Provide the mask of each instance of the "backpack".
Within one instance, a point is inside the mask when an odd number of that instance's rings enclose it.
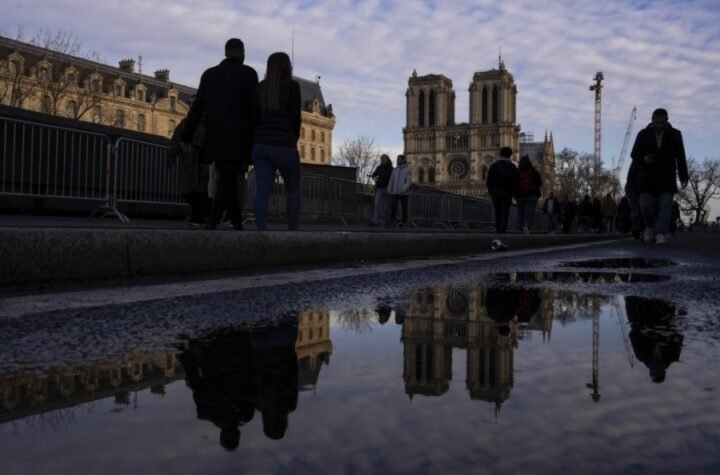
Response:
[[[532,170],[528,168],[529,169],[522,169],[518,171],[519,177],[519,190],[520,194],[525,195],[530,194],[534,194],[536,190],[532,174]]]

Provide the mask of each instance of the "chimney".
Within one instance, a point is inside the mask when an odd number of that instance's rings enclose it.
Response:
[[[130,73],[134,73],[135,60],[131,59],[126,59],[119,61],[119,69],[124,72]]]
[[[167,69],[161,69],[155,71],[155,78],[161,81],[165,82],[169,82],[170,75],[170,71]]]

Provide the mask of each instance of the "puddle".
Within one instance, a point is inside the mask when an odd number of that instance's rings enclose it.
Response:
[[[641,269],[667,267],[677,265],[677,263],[670,260],[663,259],[643,258],[611,258],[607,259],[600,259],[561,263],[559,267],[574,267],[591,268],[614,269]]]
[[[626,283],[639,283],[658,282],[670,280],[672,276],[626,272],[603,272],[581,271],[579,272],[524,272],[501,274],[492,274],[489,276],[493,282],[512,284],[521,283],[537,283],[550,282],[568,284],[578,284],[582,283],[601,284]]]
[[[158,341],[140,352],[88,361],[76,350],[57,355],[55,366],[42,372],[27,370],[36,354],[12,348],[20,368],[0,378],[0,450],[4,473],[76,473],[78,459],[104,473],[213,473],[235,471],[250,473],[455,473],[471,471],[477,455],[490,473],[518,473],[533,465],[533,473],[595,472],[601,459],[604,473],[715,473],[720,442],[720,412],[713,392],[717,369],[706,363],[719,354],[719,346],[690,341],[683,332],[685,313],[670,301],[629,296],[580,294],[573,291],[522,285],[539,282],[630,282],[640,273],[497,273],[489,283],[420,288],[400,298],[382,297],[366,308],[306,308],[248,324],[226,325],[205,333]],[[669,457],[657,452],[660,437],[664,447],[683,447]],[[84,335],[65,336],[65,347],[78,347]],[[134,332],[113,331],[113,338],[132,340]]]

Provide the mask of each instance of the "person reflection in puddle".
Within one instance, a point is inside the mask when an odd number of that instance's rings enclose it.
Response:
[[[485,303],[488,316],[495,322],[497,330],[500,335],[507,336],[510,332],[510,324],[515,317],[517,308],[518,296],[519,296],[518,289],[506,287],[488,287],[486,290]]]
[[[256,409],[261,411],[265,435],[272,439],[279,439],[283,437],[287,428],[287,414],[296,408],[298,385],[295,345],[297,338],[297,319],[272,327],[245,329],[232,329],[189,341],[178,357],[185,370],[187,386],[192,390],[198,419],[208,420],[220,428],[220,445],[228,451],[236,450],[240,441],[240,428],[252,420]]]
[[[674,362],[679,361],[683,341],[683,337],[676,325],[675,321],[676,309],[674,305],[661,300],[627,296],[624,300],[628,319],[631,324],[631,328],[629,336],[636,357],[648,367],[651,380],[656,383],[662,383],[665,379],[668,367]]]
[[[240,439],[239,427],[252,420],[254,413],[255,383],[252,377],[250,335],[248,331],[234,329],[222,333],[218,333],[199,339],[190,340],[185,350],[178,357],[185,370],[186,383],[192,391],[198,419],[208,420],[220,428],[220,445],[228,451],[234,450],[238,447]]]
[[[387,304],[381,303],[376,306],[375,311],[378,317],[378,321],[382,326],[389,321],[392,312],[392,308]]]
[[[298,334],[297,317],[292,321],[281,325],[253,330],[251,337],[251,341],[253,364],[253,371],[256,387],[258,388],[256,408],[261,412],[264,432],[267,437],[275,440],[283,438],[288,426],[288,414],[296,409],[298,397],[298,363],[295,348]]]

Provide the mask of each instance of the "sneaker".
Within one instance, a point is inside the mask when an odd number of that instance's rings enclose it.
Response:
[[[664,235],[662,234],[658,234],[656,237],[656,241],[655,239],[656,244],[661,245],[666,243],[666,240]]]
[[[188,223],[188,227],[193,228],[199,228],[203,226],[203,223],[196,222],[192,221],[189,221]]]
[[[646,227],[644,231],[643,237],[643,241],[648,243],[653,242],[654,238],[654,228],[652,228]]]
[[[529,230],[528,227],[524,227],[522,232],[525,234],[529,234]]]

